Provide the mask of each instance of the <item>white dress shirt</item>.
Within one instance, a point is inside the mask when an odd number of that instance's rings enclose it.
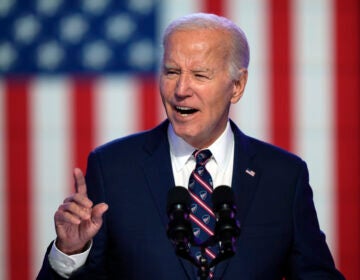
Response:
[[[209,172],[213,180],[214,188],[221,185],[231,186],[233,169],[234,147],[234,136],[230,126],[230,123],[228,122],[225,130],[215,142],[207,148],[212,152],[212,158],[206,163],[206,168]],[[196,164],[195,159],[192,154],[197,147],[193,147],[187,143],[181,138],[175,134],[171,125],[168,126],[168,136],[170,147],[170,152],[173,174],[176,186],[182,186],[187,188],[190,175]],[[61,252],[56,246],[54,242],[49,255],[49,262],[53,269],[60,275],[65,278],[69,278],[71,274],[84,265],[89,254],[92,244],[90,246],[85,252],[73,255],[67,255]]]
[[[207,148],[213,153],[211,159],[207,162],[206,167],[212,177],[214,188],[221,185],[226,185],[231,187],[233,167],[234,149],[234,136],[230,126],[230,123],[228,122],[226,129],[216,141]],[[182,186],[187,188],[190,175],[195,167],[196,163],[194,156],[192,154],[196,148],[191,146],[181,138],[175,134],[171,125],[169,125],[168,134],[173,174],[176,186]]]

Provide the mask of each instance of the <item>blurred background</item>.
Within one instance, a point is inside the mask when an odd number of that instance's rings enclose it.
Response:
[[[66,195],[73,191],[72,170],[77,166],[85,170],[87,155],[94,147],[112,139],[153,127],[165,118],[159,98],[156,73],[161,52],[161,34],[167,24],[173,19],[192,12],[210,12],[228,17],[243,28],[248,37],[251,53],[248,84],[244,97],[232,110],[231,117],[245,133],[284,148],[301,156],[308,164],[320,225],[326,236],[337,265],[350,280],[360,280],[360,54],[360,4],[358,0],[126,0],[119,1],[113,0],[0,0],[0,279],[34,279],[41,265],[46,248],[55,237],[53,214]]]

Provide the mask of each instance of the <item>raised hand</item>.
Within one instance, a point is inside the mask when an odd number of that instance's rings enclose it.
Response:
[[[66,198],[63,203],[59,207],[54,216],[57,237],[56,244],[57,248],[68,255],[79,253],[85,250],[88,243],[97,233],[101,227],[103,214],[107,211],[108,205],[104,203],[100,203],[94,206],[92,201],[87,197],[87,189],[85,179],[81,170],[75,167],[74,172],[74,176],[76,191],[74,194]]]

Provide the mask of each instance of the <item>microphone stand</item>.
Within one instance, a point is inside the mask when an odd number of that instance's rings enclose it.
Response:
[[[210,263],[205,256],[205,251],[209,244],[202,244],[200,247],[201,251],[201,255],[199,259],[194,258],[190,253],[190,243],[186,244],[183,242],[178,242],[175,247],[175,251],[178,256],[184,259],[189,261],[199,269],[197,274],[201,280],[207,280],[209,276],[210,269],[222,261],[232,257],[235,253],[235,248],[234,241],[235,243],[235,238],[229,242],[225,242],[220,245],[220,249],[218,254]]]
[[[208,262],[207,258],[205,256],[205,247],[201,247],[201,255],[198,262],[198,275],[200,278],[200,280],[207,280],[209,276],[211,266],[210,265]]]

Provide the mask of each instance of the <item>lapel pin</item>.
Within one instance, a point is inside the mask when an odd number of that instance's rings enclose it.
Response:
[[[245,172],[251,176],[254,177],[256,173],[254,173],[256,172],[247,168]]]

